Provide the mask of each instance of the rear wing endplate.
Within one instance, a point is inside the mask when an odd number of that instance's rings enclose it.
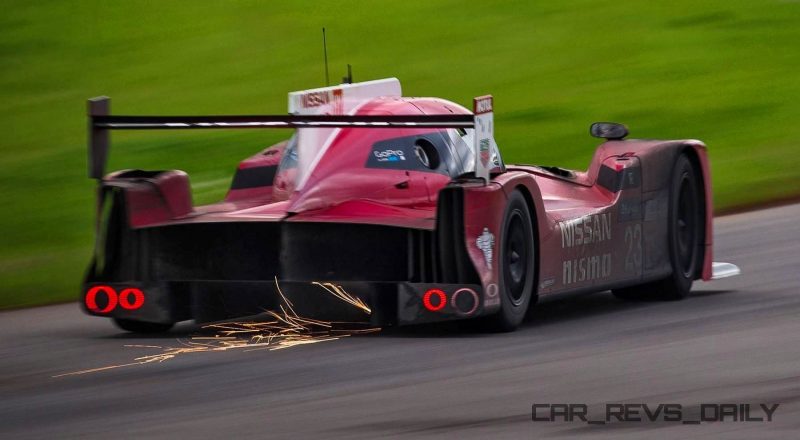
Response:
[[[492,121],[492,96],[475,98],[473,105],[476,114],[402,115],[239,115],[217,116],[134,116],[110,115],[110,98],[103,96],[90,99],[88,103],[88,152],[89,178],[103,179],[110,146],[110,130],[207,129],[255,129],[323,127],[328,128],[357,127],[368,128],[401,128],[406,127],[429,128],[455,128],[468,129],[475,128],[473,151],[476,159],[476,176],[488,182],[494,145]]]
[[[475,171],[476,177],[488,182],[489,178],[490,169],[494,167],[494,153],[497,149],[494,139],[493,132],[493,98],[490,94],[485,96],[479,97],[473,99],[473,115],[475,132],[473,150],[475,161]]]

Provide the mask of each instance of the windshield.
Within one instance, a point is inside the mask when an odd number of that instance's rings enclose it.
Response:
[[[456,178],[475,171],[475,158],[472,145],[474,134],[474,129],[450,129],[434,132],[429,131],[416,134],[380,139],[365,137],[363,146],[351,144],[351,148],[365,151],[368,159],[363,166],[367,168],[400,169],[411,171],[421,171],[436,172]],[[287,200],[295,190],[301,190],[305,182],[326,154],[341,130],[337,129],[316,129],[304,128],[296,131],[288,141],[277,169],[274,184],[273,200]],[[501,166],[499,155],[493,147],[491,159],[495,167]],[[390,150],[397,155],[397,162],[383,157]],[[338,152],[340,147],[334,147]]]
[[[404,150],[405,157],[412,158],[416,157],[414,161],[399,163],[395,165],[380,167],[413,170],[426,168],[419,168],[415,160],[422,160],[415,148],[421,138],[430,141],[430,145],[437,150],[436,156],[441,159],[441,166],[435,167],[440,171],[454,178],[474,171],[475,167],[472,145],[474,129],[451,129],[440,132],[429,133],[379,141],[364,147],[372,149],[380,147],[388,141],[395,147]],[[326,148],[331,139],[320,138],[318,132],[306,137],[304,130],[310,129],[301,129],[294,133],[287,143],[277,170],[274,184],[277,198],[284,200],[301,185],[303,181],[311,172],[313,167],[319,162],[320,156],[325,154]],[[498,156],[493,154],[493,159],[498,166]],[[329,134],[331,138],[335,137],[339,130]],[[303,148],[303,143],[310,144]],[[311,157],[304,158],[304,153]],[[365,166],[370,167],[369,163]]]
[[[273,200],[278,201],[287,200],[296,187],[297,181],[299,175],[298,168],[297,133],[295,133],[290,138],[283,152],[275,177],[273,185]]]
[[[465,174],[474,171],[474,157],[471,146],[474,130],[470,129],[453,129],[447,131],[449,139],[448,146],[451,150],[451,154],[454,159],[455,163],[453,167],[453,177]]]

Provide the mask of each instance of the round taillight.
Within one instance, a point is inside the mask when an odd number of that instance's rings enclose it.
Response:
[[[433,312],[438,311],[444,308],[447,302],[447,297],[445,293],[440,289],[430,289],[426,291],[423,297],[423,304],[426,309]]]
[[[145,302],[145,298],[144,294],[140,289],[136,288],[128,288],[123,290],[122,290],[119,296],[119,305],[123,308],[129,310],[135,310],[141,308]]]
[[[85,304],[87,309],[95,313],[109,313],[117,306],[118,300],[115,290],[111,287],[106,285],[96,285],[89,289],[85,297]],[[106,297],[106,306],[103,308],[98,307],[97,300],[97,296],[101,291]]]

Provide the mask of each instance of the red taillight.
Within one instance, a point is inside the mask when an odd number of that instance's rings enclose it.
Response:
[[[108,313],[114,310],[118,305],[124,309],[129,310],[136,310],[142,307],[145,301],[145,296],[142,290],[135,288],[124,288],[118,295],[113,287],[106,285],[97,285],[90,288],[87,292],[85,298],[85,304],[87,309],[95,313],[104,314]],[[105,307],[101,308],[97,305],[98,293],[102,292],[106,297],[106,303]]]
[[[112,287],[105,285],[97,285],[89,289],[85,298],[85,304],[90,311],[97,313],[107,313],[113,310],[117,305],[118,299],[115,291]],[[107,301],[106,307],[100,309],[97,304],[97,293],[102,292],[106,295]]]
[[[430,289],[426,291],[423,297],[423,303],[424,307],[430,311],[438,311],[444,308],[447,302],[447,298],[445,293],[440,289]],[[432,297],[436,297],[436,305],[432,301]]]
[[[123,308],[129,310],[135,310],[141,308],[143,305],[145,300],[144,293],[140,289],[136,288],[128,288],[123,290],[122,290],[119,296],[119,305]]]

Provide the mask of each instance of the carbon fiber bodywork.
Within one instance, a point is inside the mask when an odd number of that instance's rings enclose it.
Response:
[[[481,288],[477,273],[464,247],[463,226],[463,190],[457,186],[443,190],[438,209],[439,228],[433,231],[371,224],[291,222],[287,221],[186,223],[137,228],[130,227],[124,188],[115,185],[102,188],[105,217],[99,222],[103,233],[85,280],[84,291],[98,285],[140,288],[146,295],[146,305],[135,312],[122,309],[101,313],[86,309],[91,314],[156,322],[174,322],[190,319],[206,322],[258,314],[266,310],[277,310],[281,303],[277,284],[300,315],[311,318],[369,322],[380,325],[429,321],[420,305],[422,288],[428,284],[455,290],[468,287],[480,295]],[[373,313],[367,314],[329,295],[313,282],[330,282],[341,286],[371,307]],[[437,312],[437,320],[466,317],[463,311],[472,309],[469,304],[460,310],[455,304]],[[483,307],[476,307],[468,316],[478,316]],[[106,307],[101,297],[99,309]]]

